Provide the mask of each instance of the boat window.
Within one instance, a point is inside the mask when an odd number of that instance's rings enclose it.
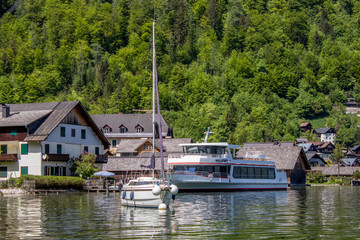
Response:
[[[248,170],[248,178],[252,178],[253,180],[254,176],[254,168],[253,167],[249,167]]]
[[[247,178],[248,177],[247,172],[247,167],[241,167],[241,178]]]
[[[189,173],[195,173],[195,167],[189,167]]]
[[[137,185],[137,182],[133,181],[131,181],[131,183],[130,181],[128,185],[131,186]]]
[[[223,146],[185,146],[183,147],[183,151],[184,153],[197,154],[223,154],[227,153],[227,148]]]
[[[153,184],[151,182],[147,181],[140,181],[139,183],[138,181],[136,185],[146,185]]]
[[[273,168],[269,168],[271,169],[268,169],[269,179],[275,179],[275,170]]]
[[[266,167],[265,168],[257,167],[239,167],[235,166],[233,170],[233,177],[235,178],[239,178],[262,179],[275,179],[275,169]]]
[[[261,173],[261,168],[257,167],[255,169],[254,167],[255,176],[254,177],[258,179],[261,179],[262,178]]]
[[[268,168],[262,168],[262,178],[267,179],[268,179]]]

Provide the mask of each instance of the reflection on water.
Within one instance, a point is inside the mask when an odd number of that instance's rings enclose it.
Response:
[[[161,211],[154,209],[122,207],[120,203],[120,195],[112,193],[108,194],[68,194],[41,196],[29,195],[0,197],[0,238],[11,239],[54,239],[61,238],[94,239],[127,238],[137,239],[152,238],[160,239],[177,238],[241,238],[245,239],[256,238],[327,238],[355,238],[360,236],[360,225],[358,218],[360,211],[359,205],[360,187],[310,187],[303,189],[279,191],[239,192],[221,193],[179,194],[169,210]]]

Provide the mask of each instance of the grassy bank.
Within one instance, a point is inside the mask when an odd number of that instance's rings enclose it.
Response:
[[[55,176],[39,176],[27,175],[23,175],[22,177],[10,179],[7,182],[7,186],[6,184],[2,184],[1,188],[5,188],[10,186],[17,187],[22,187],[25,180],[31,180],[35,181],[35,188],[38,189],[57,189],[66,190],[70,189],[83,190],[83,187],[85,183],[85,180],[81,178],[77,177]]]

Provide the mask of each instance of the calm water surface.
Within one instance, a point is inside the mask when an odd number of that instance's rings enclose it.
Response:
[[[40,196],[29,195],[13,196],[0,196],[0,239],[114,239],[118,238],[127,239],[232,239],[269,239],[289,238],[304,239],[327,239],[331,238],[352,239],[360,238],[360,187],[308,187],[302,190],[217,193],[185,194],[179,194],[169,210],[163,212],[156,209],[149,209],[122,207],[120,203],[120,195],[113,193],[106,194],[86,193],[67,194]]]

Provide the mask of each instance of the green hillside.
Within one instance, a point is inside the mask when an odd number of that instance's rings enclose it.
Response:
[[[291,140],[300,136],[299,125],[304,119],[315,119],[327,116],[325,124],[338,130],[338,142],[347,146],[359,143],[360,134],[356,117],[345,115],[342,103],[349,97],[360,98],[360,2],[353,0],[151,0],[3,0],[0,6],[0,102],[11,103],[65,100],[80,100],[91,113],[128,113],[135,109],[151,109],[151,28],[154,14],[156,18],[156,41],[161,104],[164,116],[173,128],[176,137],[192,137],[195,141],[202,138],[206,125],[214,132],[210,140],[240,143],[252,141]],[[11,13],[7,12],[16,1],[18,7]]]

